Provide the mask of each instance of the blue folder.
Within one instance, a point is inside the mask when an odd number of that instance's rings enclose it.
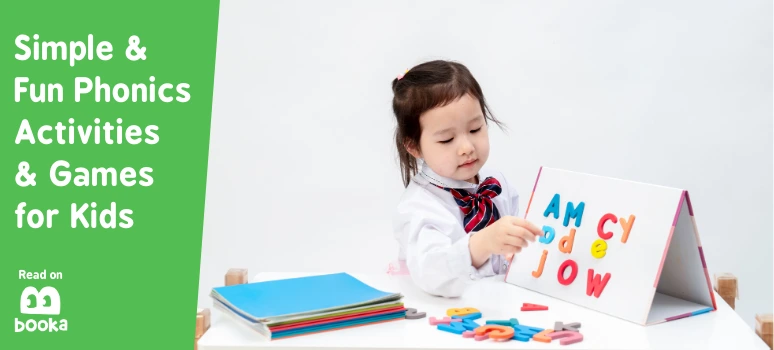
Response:
[[[378,290],[345,273],[328,274],[252,283],[212,288],[211,296],[224,304],[256,322],[265,323],[278,322],[285,319],[301,315],[310,315],[339,310],[343,310],[402,299],[402,295]]]

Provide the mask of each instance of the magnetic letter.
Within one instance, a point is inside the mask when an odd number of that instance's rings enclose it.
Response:
[[[551,340],[557,339],[561,339],[560,341],[560,345],[568,345],[573,344],[579,342],[583,340],[583,336],[580,332],[562,331],[557,331],[559,332],[554,332],[547,335]]]
[[[489,324],[479,327],[474,330],[477,336],[488,335],[490,339],[499,340],[508,340],[512,339],[515,333],[514,328],[508,326],[496,325],[492,324]]]
[[[551,340],[547,335],[554,332],[554,330],[550,329],[546,329],[536,334],[531,338],[534,340],[540,342],[549,343],[552,341]]]
[[[558,245],[559,247],[558,246],[559,251],[563,252],[564,253],[571,253],[573,246],[576,229],[572,228],[569,235],[565,236],[563,236]]]
[[[539,238],[539,242],[549,244],[552,242],[555,236],[555,231],[552,227],[548,226],[543,226],[543,230],[544,234],[543,236]]]
[[[604,277],[600,280],[600,275],[598,274],[594,275],[594,270],[589,268],[588,272],[587,283],[587,290],[586,292],[588,296],[592,296],[592,292],[597,299],[600,296],[611,276],[611,273],[606,273]]]
[[[578,266],[576,262],[570,259],[564,261],[559,268],[557,277],[559,281],[562,285],[569,285],[573,282],[577,275],[578,271]],[[564,277],[564,273],[567,267],[571,267],[571,275],[567,278]]]
[[[480,313],[478,309],[470,307],[466,307],[464,308],[455,308],[447,309],[447,316],[462,316],[471,314]]]
[[[599,259],[603,258],[606,254],[607,245],[605,240],[600,239],[596,239],[598,240],[594,241],[591,247],[591,255],[595,258]]]
[[[598,224],[597,230],[599,237],[605,240],[609,239],[613,236],[613,232],[604,232],[604,226],[607,220],[611,220],[614,224],[617,223],[617,218],[615,215],[608,213],[603,216],[600,220]]]
[[[582,217],[585,205],[584,202],[580,202],[577,207],[573,207],[573,203],[568,201],[567,205],[563,225],[567,227],[571,218],[575,218],[575,226],[578,227],[581,225]]]
[[[560,202],[560,196],[557,192],[557,194],[555,194],[549,205],[544,212],[544,217],[548,217],[549,214],[553,213],[554,218],[557,219],[559,218]]]
[[[524,342],[528,342],[535,335],[544,330],[543,328],[534,327],[530,326],[518,325],[513,326],[515,333],[513,339]]]
[[[536,278],[539,278],[542,274],[543,269],[547,255],[548,251],[544,250],[542,254],[539,266],[537,270],[532,272],[532,276]]]
[[[635,220],[635,216],[630,214],[628,222],[624,217],[620,218],[620,223],[623,229],[623,234],[621,238],[621,243],[626,243],[628,239],[628,237],[632,227]]]

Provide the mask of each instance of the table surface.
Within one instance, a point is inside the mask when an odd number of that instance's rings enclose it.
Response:
[[[716,295],[718,311],[646,327],[505,283],[501,276],[481,280],[474,284],[459,298],[450,299],[431,296],[418,289],[407,276],[392,276],[385,274],[353,274],[353,276],[378,289],[404,294],[404,306],[426,312],[428,317],[417,320],[403,320],[271,341],[236,321],[230,316],[208,306],[212,311],[211,327],[198,342],[198,350],[299,349],[394,349],[398,350],[419,349],[556,349],[725,349],[766,350],[770,349],[724,300]],[[488,320],[518,319],[521,324],[542,328],[551,328],[556,321],[581,323],[582,342],[562,347],[556,339],[551,344],[534,341],[522,342],[514,340],[503,343],[490,340],[478,341],[455,334],[438,330],[429,324],[429,317],[444,317],[448,308],[474,307],[481,311],[483,317],[475,321],[481,326]],[[251,282],[315,275],[321,273],[259,273]],[[527,312],[519,311],[522,303],[548,305],[550,310]]]

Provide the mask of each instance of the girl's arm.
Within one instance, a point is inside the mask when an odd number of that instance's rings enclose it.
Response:
[[[446,297],[459,297],[470,282],[481,277],[494,275],[493,267],[489,259],[477,270],[473,265],[470,248],[470,235],[466,234],[456,218],[432,198],[430,194],[415,193],[417,198],[406,200],[399,205],[396,220],[396,233],[405,244],[406,262],[413,280],[423,290],[431,294]],[[451,237],[462,237],[455,241]]]

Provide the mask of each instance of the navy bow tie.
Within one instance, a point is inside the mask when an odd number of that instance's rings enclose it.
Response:
[[[478,231],[490,225],[499,219],[500,215],[492,199],[501,193],[502,190],[499,181],[492,177],[487,177],[479,186],[475,193],[471,193],[467,190],[461,189],[448,188],[436,185],[438,187],[452,194],[456,202],[464,215],[464,228],[467,233]]]

